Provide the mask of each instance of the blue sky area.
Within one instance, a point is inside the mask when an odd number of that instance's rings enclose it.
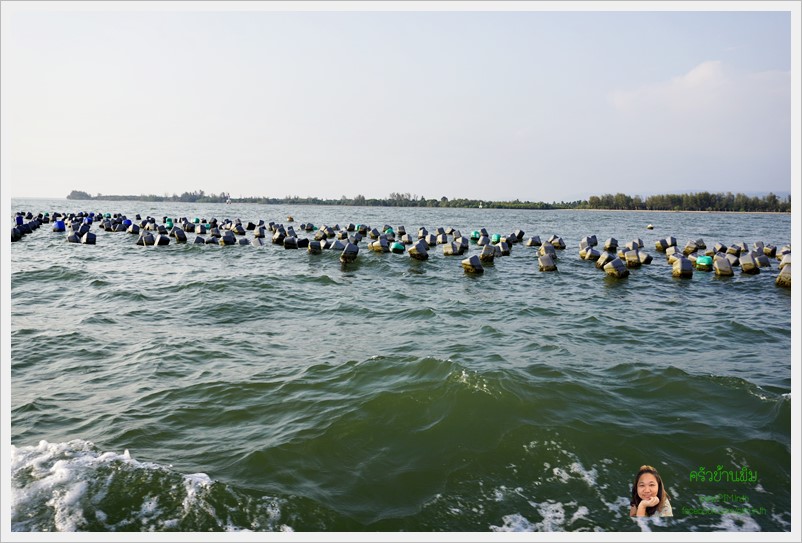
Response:
[[[726,11],[727,3],[713,4],[715,11],[495,11],[387,12],[365,10],[357,12],[241,11],[196,11],[187,3],[178,11],[108,10],[110,3],[92,2],[87,10],[27,10],[4,3],[2,49],[5,186],[12,197],[64,197],[72,189],[105,194],[170,194],[196,190],[242,196],[386,197],[393,191],[438,199],[442,196],[500,200],[569,201],[606,193],[647,194],[703,191],[788,193],[791,189],[791,12]],[[631,3],[633,10],[650,8],[648,3]]]

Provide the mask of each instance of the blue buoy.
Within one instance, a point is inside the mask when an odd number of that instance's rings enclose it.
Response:
[[[17,226],[21,226],[23,224],[24,220],[22,216],[21,215],[17,215],[15,221],[16,219],[16,224]]]
[[[124,219],[122,222],[123,226],[127,227],[132,225],[132,221],[129,219]]]
[[[53,232],[65,232],[65,224],[63,220],[58,220],[54,222],[53,227]]]

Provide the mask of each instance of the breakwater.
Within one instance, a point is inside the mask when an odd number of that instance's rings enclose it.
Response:
[[[139,236],[135,243],[140,246],[166,246],[173,240],[181,244],[190,241],[195,245],[217,245],[264,246],[268,232],[272,243],[288,249],[306,248],[310,254],[319,254],[325,249],[340,252],[340,260],[344,265],[355,262],[359,252],[359,242],[369,238],[368,248],[374,252],[403,254],[410,245],[409,255],[416,260],[428,260],[428,251],[441,245],[444,256],[461,256],[469,250],[471,241],[481,248],[480,254],[461,260],[462,268],[469,273],[479,274],[484,272],[483,263],[492,264],[496,257],[510,256],[511,247],[524,241],[525,232],[518,227],[508,235],[490,234],[485,227],[472,231],[469,238],[456,228],[438,226],[431,233],[423,226],[408,234],[404,225],[394,228],[389,223],[379,228],[354,223],[316,226],[310,222],[299,224],[300,233],[309,233],[311,237],[301,237],[294,227],[262,219],[245,223],[240,219],[173,218],[165,216],[159,221],[150,215],[144,218],[138,213],[131,219],[122,213],[94,212],[61,213],[17,211],[11,233],[12,243],[52,222],[52,232],[66,232],[66,242],[95,245],[97,237],[91,230],[93,223],[106,232],[125,232]],[[666,262],[672,266],[672,277],[692,278],[694,269],[704,272],[715,271],[716,276],[734,276],[733,267],[739,267],[744,274],[759,274],[762,268],[771,268],[771,259],[777,258],[779,272],[774,283],[781,287],[791,288],[791,244],[778,248],[759,239],[751,247],[744,241],[728,245],[718,242],[709,250],[703,238],[691,239],[682,248],[672,234],[654,242],[655,250],[666,254]],[[583,236],[579,243],[579,258],[593,262],[609,276],[621,279],[629,276],[630,270],[652,262],[652,256],[645,252],[645,242],[639,237],[621,246],[616,238],[610,237],[600,246],[596,234]],[[565,240],[553,233],[544,243],[538,235],[527,237],[525,247],[538,247],[538,266],[540,271],[556,271],[557,250],[566,250]],[[649,223],[645,229],[654,230],[653,224]],[[294,223],[294,218],[288,215],[287,222]]]

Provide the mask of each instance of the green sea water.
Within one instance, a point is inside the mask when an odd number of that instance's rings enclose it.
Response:
[[[405,227],[408,232],[451,226],[466,235],[483,227],[491,233],[563,238],[555,272],[538,272],[536,249],[520,243],[477,276],[464,273],[459,261],[480,251],[473,242],[465,256],[445,256],[438,245],[425,263],[401,254],[372,252],[363,239],[356,263],[343,266],[334,250],[315,255],[267,243],[266,247],[180,244],[142,248],[131,234],[106,232],[93,225],[97,245],[70,244],[47,223],[11,246],[11,355],[12,531],[473,531],[787,531],[791,529],[791,290],[775,286],[779,261],[755,275],[722,276],[696,271],[691,279],[676,279],[654,241],[673,235],[681,245],[702,238],[707,245],[763,242],[780,247],[791,242],[791,215],[433,209],[189,204],[12,199],[12,211],[120,213],[132,217],[264,220],[299,227],[301,223]],[[591,234],[625,243],[640,238],[654,261],[614,280],[578,256],[580,238]],[[663,476],[675,517],[636,522],[628,516],[632,479],[641,464],[653,464]],[[701,467],[714,472],[753,470],[756,481],[690,480]]]

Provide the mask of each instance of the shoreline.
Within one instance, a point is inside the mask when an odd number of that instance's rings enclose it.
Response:
[[[10,199],[23,200],[66,200],[70,202],[140,202],[150,204],[188,204],[193,203],[201,205],[270,205],[291,206],[308,206],[312,205],[328,207],[400,208],[421,209],[455,209],[500,210],[541,211],[547,212],[554,211],[610,212],[643,213],[688,213],[711,214],[719,213],[730,214],[758,214],[791,215],[794,211],[757,211],[705,210],[652,210],[630,209],[595,208],[549,208],[505,207],[467,207],[447,206],[443,207],[435,206],[392,206],[345,204],[308,203],[274,203],[240,202],[234,201],[230,204],[223,202],[187,202],[168,200],[158,201],[126,199],[118,200],[95,199],[87,200],[77,200],[61,198],[31,197],[13,197]]]
[[[729,214],[770,214],[781,215],[792,214],[792,211],[785,212],[779,211],[736,211],[720,210],[713,211],[691,210],[632,210],[610,209],[598,209],[574,208],[573,211],[588,211],[592,212],[605,211],[626,212],[637,213],[689,213],[712,214],[720,213]]]

